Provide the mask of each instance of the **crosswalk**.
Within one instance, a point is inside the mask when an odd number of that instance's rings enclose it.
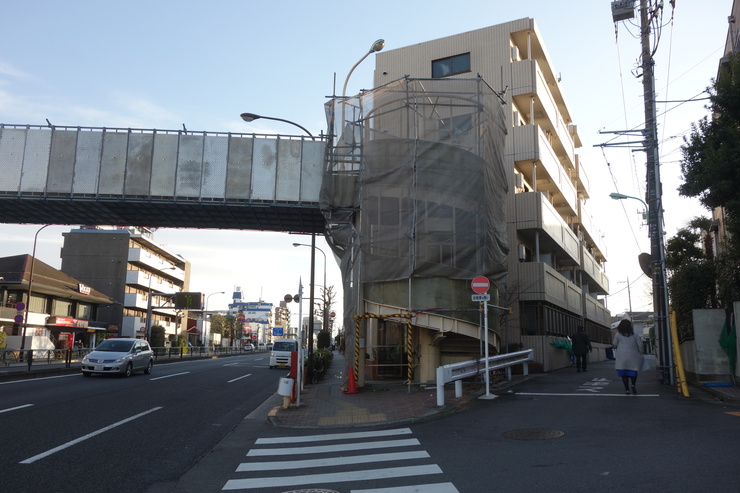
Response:
[[[433,462],[409,428],[397,429],[269,438],[259,438],[246,455],[247,460],[239,465],[235,472],[237,476],[227,481],[221,491],[265,491],[270,488],[311,487],[313,491],[327,491],[350,484],[364,489],[351,489],[350,493],[459,493],[453,484],[448,482],[434,482],[435,476],[443,473],[442,469]]]

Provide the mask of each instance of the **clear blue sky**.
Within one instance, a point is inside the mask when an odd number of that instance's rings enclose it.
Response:
[[[5,3],[0,21],[5,46],[0,53],[0,123],[68,125],[176,129],[243,132],[295,133],[296,128],[268,120],[245,124],[238,115],[246,111],[293,120],[317,134],[326,129],[323,106],[327,96],[340,91],[347,73],[377,38],[385,38],[387,50],[525,17],[535,17],[584,144],[581,151],[595,185],[589,206],[602,225],[609,252],[607,270],[614,294],[607,303],[613,313],[627,309],[626,281],[640,278],[637,253],[650,251],[646,227],[641,225],[637,201],[613,202],[607,196],[612,191],[643,197],[645,154],[613,149],[603,151],[593,146],[613,138],[598,131],[640,127],[643,121],[642,84],[633,75],[640,49],[637,26],[620,22],[617,38],[608,0],[491,2],[469,1],[376,1],[368,4],[339,1],[296,2],[131,0],[123,3],[80,0],[67,2],[43,1]],[[307,285],[309,248],[292,248],[292,242],[308,243],[310,239],[275,233],[160,230],[154,237],[193,263],[192,289],[206,293],[227,291],[210,299],[209,308],[224,308],[234,286],[242,286],[248,300],[262,299],[277,304],[285,294],[296,292],[299,276]],[[732,0],[678,1],[673,22],[668,1],[656,59],[657,100],[684,100],[698,95],[712,82],[724,45]],[[658,108],[667,237],[696,215],[707,214],[695,201],[678,198],[680,146],[691,124],[707,114],[704,102],[660,104]],[[0,225],[0,256],[31,253],[36,226]],[[37,258],[59,268],[59,252],[65,227],[49,227],[40,233]],[[369,57],[354,71],[346,93],[351,94],[372,86],[373,57]],[[633,310],[651,310],[644,277],[631,288]],[[341,287],[338,269],[329,256],[327,284]],[[317,284],[322,282],[323,256],[317,255]]]

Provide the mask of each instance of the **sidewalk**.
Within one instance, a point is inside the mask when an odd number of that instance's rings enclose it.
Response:
[[[331,368],[318,384],[307,385],[300,395],[300,406],[293,404],[286,410],[280,405],[275,405],[268,414],[268,421],[275,426],[301,428],[343,427],[360,426],[417,421],[464,408],[470,400],[485,393],[485,386],[480,384],[464,385],[462,398],[456,398],[453,384],[445,387],[444,406],[437,406],[437,391],[435,385],[413,385],[410,390],[407,385],[397,381],[387,382],[368,382],[353,395],[342,391],[347,385],[344,371],[346,363],[344,355],[335,350]],[[533,376],[526,377],[514,376],[511,382],[504,381],[490,384],[491,393],[500,392],[517,383]]]
[[[437,406],[435,385],[424,386],[414,385],[410,390],[401,382],[368,382],[353,395],[342,391],[347,385],[344,371],[346,362],[343,354],[335,351],[331,368],[318,384],[306,385],[300,396],[300,405],[293,404],[286,410],[281,405],[281,398],[276,394],[268,407],[268,420],[273,426],[299,428],[348,427],[418,421],[465,408],[469,402],[485,393],[484,384],[463,385],[463,397],[455,398],[453,385],[446,385],[444,406]],[[690,397],[698,397],[700,392],[706,392],[705,397],[711,395],[717,401],[740,406],[740,387],[709,387],[689,385]],[[527,376],[514,375],[511,381],[491,381],[490,394],[498,394],[508,392],[510,388],[526,380],[547,374],[531,374]],[[657,384],[654,366],[641,380],[641,387],[653,387],[662,394],[675,392],[678,396],[678,392],[673,386]],[[609,378],[615,378],[612,361],[592,364],[595,373],[602,373]],[[576,368],[564,368],[548,374],[571,374]]]

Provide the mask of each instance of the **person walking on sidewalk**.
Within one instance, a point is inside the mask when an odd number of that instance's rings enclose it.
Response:
[[[614,336],[612,345],[616,350],[615,368],[618,374],[622,379],[626,394],[630,394],[630,382],[631,384],[631,394],[637,394],[636,383],[638,374],[642,367],[644,358],[641,352],[641,345],[639,339],[634,333],[632,324],[628,319],[623,319],[618,325],[617,332]]]
[[[576,363],[577,372],[587,372],[587,367],[588,353],[592,350],[592,346],[588,336],[583,327],[584,326],[578,325],[576,334],[572,337],[572,348]]]

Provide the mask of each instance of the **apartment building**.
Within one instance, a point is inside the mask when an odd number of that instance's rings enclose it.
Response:
[[[98,318],[109,324],[109,331],[114,331],[121,337],[146,337],[147,313],[151,307],[152,317],[150,326],[159,325],[165,328],[166,340],[171,343],[175,342],[178,334],[186,331],[187,311],[174,309],[174,294],[189,290],[190,264],[178,254],[155,242],[153,231],[146,228],[132,227],[84,226],[63,234],[62,263],[61,270],[103,293],[116,301],[110,308],[99,308]]]
[[[236,287],[232,296],[232,302],[228,305],[227,316],[231,316],[235,317],[241,321],[243,331],[241,337],[243,342],[251,342],[255,344],[260,342],[264,343],[269,342],[272,330],[273,304],[260,300],[256,302],[247,302],[243,300],[241,287]]]
[[[403,78],[438,79],[482,79],[497,92],[503,103],[506,129],[504,163],[508,188],[505,213],[506,233],[509,248],[504,279],[493,279],[499,305],[512,308],[511,314],[501,318],[499,349],[533,348],[536,360],[547,370],[569,365],[567,352],[555,348],[552,341],[572,335],[578,325],[584,325],[593,341],[608,343],[610,315],[603,302],[610,286],[604,270],[606,249],[593,216],[589,212],[589,165],[580,160],[577,150],[581,145],[575,121],[571,115],[554,68],[534,18],[523,19],[379,53],[376,57],[374,86],[378,88]],[[450,118],[440,122],[438,130],[462,134],[470,124]]]

